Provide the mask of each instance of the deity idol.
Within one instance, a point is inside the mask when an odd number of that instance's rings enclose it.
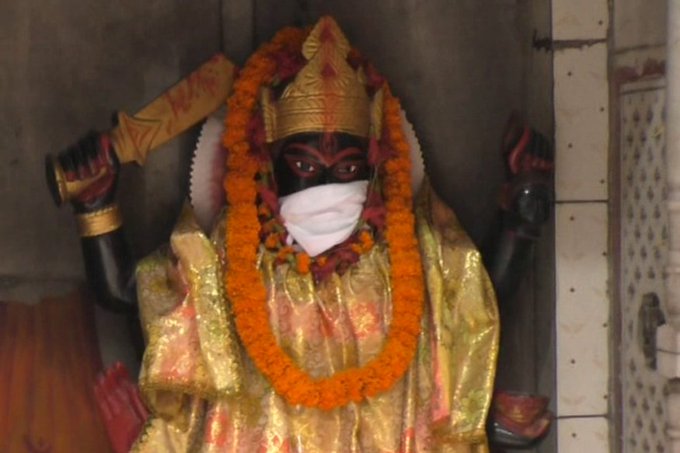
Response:
[[[166,248],[140,261],[135,272],[123,242],[120,218],[113,200],[118,170],[117,156],[107,134],[92,135],[58,157],[70,181],[107,174],[72,200],[79,219],[88,277],[100,298],[111,307],[125,310],[137,303],[146,345],[139,380],[143,401],[151,413],[131,449],[136,452],[186,451],[395,452],[488,452],[485,424],[491,402],[500,326],[493,287],[476,249],[425,178],[416,193],[412,193],[412,159],[419,159],[398,101],[375,69],[350,45],[335,22],[326,16],[311,30],[285,29],[258,50],[239,73],[228,101],[224,127],[217,127],[226,157],[224,180],[226,206],[216,217],[211,234],[205,234],[188,207],[184,210]],[[523,159],[529,133],[524,130],[519,148],[507,145],[517,174],[523,166],[546,166],[542,158]],[[494,265],[507,273],[519,247],[505,245],[503,257]],[[542,224],[545,211],[534,205],[518,209],[537,214],[522,224]]]

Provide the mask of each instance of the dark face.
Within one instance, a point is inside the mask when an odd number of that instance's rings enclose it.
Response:
[[[368,179],[370,175],[370,171],[367,161],[367,140],[353,135],[341,133],[309,133],[293,135],[283,140],[278,148],[274,162],[274,174],[277,184],[279,196],[285,196],[314,186],[331,183],[342,183]]]

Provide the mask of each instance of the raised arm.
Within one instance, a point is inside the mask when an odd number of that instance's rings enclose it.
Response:
[[[70,183],[87,180],[97,175],[97,180],[71,199],[71,203],[77,219],[87,278],[89,283],[95,294],[97,302],[107,309],[124,313],[134,313],[136,309],[134,277],[134,263],[125,240],[122,220],[115,198],[118,177],[119,163],[108,135],[92,132],[59,154],[56,158],[63,169],[65,179]],[[51,166],[48,162],[48,180],[54,173]]]
[[[58,205],[67,200],[71,201],[78,220],[87,276],[100,304],[111,310],[119,312],[135,312],[134,265],[124,238],[121,218],[114,199],[120,163],[134,162],[143,164],[149,152],[201,121],[224,104],[232,86],[235,67],[223,54],[217,54],[148,104],[132,116],[119,112],[117,116],[117,126],[107,134],[90,133],[54,158],[48,157],[46,161],[46,174],[49,187]]]
[[[502,153],[506,169],[506,182],[502,188],[499,217],[496,228],[492,232],[482,248],[483,258],[495,288],[501,309],[505,308],[515,294],[522,277],[528,269],[530,256],[533,245],[540,236],[542,227],[550,216],[552,201],[552,179],[554,155],[552,145],[542,134],[522,124],[514,117],[509,121],[503,141]]]
[[[553,148],[545,137],[512,117],[509,122],[503,139],[502,154],[506,169],[506,182],[502,188],[499,213],[496,228],[489,237],[482,250],[484,261],[496,291],[501,315],[501,325],[504,321],[504,314],[510,313],[521,300],[515,297],[520,282],[530,267],[530,260],[534,244],[540,236],[542,227],[550,217],[552,201]],[[494,447],[528,449],[542,439],[549,429],[552,415],[546,408],[549,398],[525,392],[510,392],[497,388],[487,424],[489,439]]]

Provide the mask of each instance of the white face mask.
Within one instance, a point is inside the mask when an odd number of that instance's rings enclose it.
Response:
[[[285,226],[290,236],[312,257],[316,256],[349,238],[355,229],[358,222],[365,203],[368,181],[363,180],[346,183],[337,183],[315,186],[280,198],[280,214],[284,221]]]

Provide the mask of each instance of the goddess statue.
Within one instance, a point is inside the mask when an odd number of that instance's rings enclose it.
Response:
[[[190,207],[185,207],[167,247],[146,257],[135,268],[123,240],[122,225],[114,200],[119,162],[108,134],[92,134],[57,157],[71,182],[104,172],[105,176],[71,200],[79,221],[88,277],[99,299],[113,310],[138,311],[146,344],[138,384],[146,410],[137,406],[133,390],[123,399],[134,402],[136,418],[115,422],[119,406],[104,415],[124,439],[117,448],[136,452],[186,451],[379,452],[487,452],[485,425],[492,398],[496,359],[499,346],[499,319],[493,287],[479,254],[452,213],[424,178],[415,194],[412,187],[412,160],[420,160],[399,103],[382,76],[349,43],[333,19],[324,16],[311,30],[285,29],[257,51],[239,72],[228,101],[225,123],[203,132],[222,137],[216,156],[224,156],[226,206],[215,216],[210,234],[204,233]],[[528,129],[511,129],[506,146],[513,174],[548,169],[550,158],[530,150]],[[529,191],[515,190],[509,199],[515,222],[529,232],[546,219],[545,197],[515,206]],[[512,242],[492,265],[507,282],[513,280],[513,263],[522,247]],[[124,376],[116,370],[98,388],[102,399]]]

